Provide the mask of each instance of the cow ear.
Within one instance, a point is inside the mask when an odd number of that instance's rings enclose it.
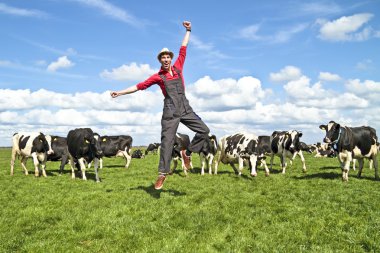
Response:
[[[53,141],[57,141],[57,137],[56,139],[55,137]]]
[[[301,136],[303,135],[301,131],[299,134],[299,137],[303,137]]]
[[[321,125],[318,127],[322,130],[326,130],[327,129],[327,125]]]

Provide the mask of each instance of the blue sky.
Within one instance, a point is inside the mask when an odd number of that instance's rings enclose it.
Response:
[[[163,97],[157,87],[112,100],[108,91],[123,89],[144,80],[160,68],[156,55],[165,46],[177,54],[185,32],[181,21],[192,21],[192,30],[184,72],[188,97],[192,106],[218,137],[240,131],[250,132],[259,135],[269,135],[275,130],[297,129],[304,133],[302,139],[309,144],[323,140],[323,134],[318,126],[332,120],[348,126],[370,125],[380,130],[379,98],[380,87],[380,1],[215,1],[167,2],[96,0],[64,0],[0,1],[0,33],[2,44],[0,51],[0,146],[10,146],[12,133],[19,131],[37,131],[65,136],[70,128],[91,127],[102,135],[130,134],[136,146],[160,141],[160,121]],[[179,132],[194,134],[181,126]]]

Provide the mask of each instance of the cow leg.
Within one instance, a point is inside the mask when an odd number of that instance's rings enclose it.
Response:
[[[250,165],[251,169],[251,176],[255,177],[257,176],[256,165],[257,161],[257,157],[256,155],[252,155],[249,160]]]
[[[237,176],[239,173],[235,166],[233,162],[230,162],[230,164],[234,171]]]
[[[206,162],[205,160],[206,160],[205,156],[202,152],[199,156],[200,156],[201,166],[201,175],[204,175],[204,170]]]
[[[175,169],[176,170],[178,163],[178,158],[174,158],[173,161],[173,165],[170,173],[174,173]]]
[[[78,159],[79,164],[81,169],[82,177],[83,180],[87,180],[85,173],[86,171],[86,167],[84,158],[79,158],[81,159]]]
[[[73,157],[70,155],[69,158],[70,164],[72,175],[72,179],[75,179],[75,166]]]
[[[37,155],[35,152],[31,154],[33,159],[33,163],[35,168],[35,176],[38,177],[39,175],[39,162],[37,156]]]
[[[16,156],[17,153],[15,148],[12,148],[11,160],[10,164],[11,166],[10,175],[13,176],[14,174],[14,167]]]
[[[300,156],[303,166],[303,172],[306,172],[307,171],[305,161],[303,154],[303,152],[301,151],[299,151],[298,154]]]
[[[273,162],[274,158],[274,154],[271,154],[270,165],[270,170],[272,170]]]
[[[98,173],[99,160],[98,158],[94,158],[94,171],[95,169],[96,182],[99,183],[100,181],[100,179]]]
[[[126,168],[127,170],[129,166],[131,161],[131,157],[128,153],[127,151],[122,151],[122,153],[126,161],[125,169]]]
[[[373,164],[373,166],[375,170],[375,179],[378,180],[379,180],[378,167],[378,162],[377,157],[375,154],[372,158]]]
[[[356,168],[356,160],[358,159],[354,159],[352,161],[353,165],[353,169],[355,172]],[[359,164],[359,166],[360,166],[360,165]]]
[[[269,170],[267,166],[266,161],[265,159],[261,159],[260,163],[261,161],[261,166],[264,166],[265,172],[265,176],[269,176],[270,174]]]
[[[213,155],[209,154],[208,159],[209,174],[212,175],[212,164],[214,157]]]
[[[21,165],[24,171],[25,175],[28,175],[28,171],[25,164],[26,164],[26,162],[28,158],[26,157],[22,157],[21,161]]]
[[[364,161],[361,157],[361,159],[358,159],[359,166],[358,175],[359,179],[361,176],[364,163]]]
[[[239,171],[238,170],[238,175],[241,176],[244,165],[244,159],[240,158],[239,157],[238,162],[239,167],[238,169]]]
[[[64,155],[63,157],[62,155],[62,158],[60,166],[60,170],[59,174],[62,175],[63,171],[65,166],[68,161],[68,155]]]
[[[103,167],[103,159],[101,158],[99,159],[100,169],[104,168]]]
[[[280,157],[281,163],[282,174],[285,174],[286,170],[286,159],[285,155],[283,155]]]
[[[187,173],[188,171],[185,165],[184,164],[184,158],[183,160],[182,156],[182,151],[180,155],[181,155],[180,157],[181,161],[181,167],[183,170],[185,175],[187,176],[189,174]]]
[[[92,165],[92,161],[88,163],[87,168],[90,169]]]
[[[47,157],[47,153],[44,157],[44,159],[40,164],[40,165],[42,172],[43,177],[45,177],[46,179],[47,176],[45,168],[46,168]]]
[[[373,160],[371,157],[369,160],[369,169],[372,170],[373,168]]]
[[[216,175],[217,173],[219,164],[221,160],[221,152],[222,151],[218,150],[214,158],[214,174]]]

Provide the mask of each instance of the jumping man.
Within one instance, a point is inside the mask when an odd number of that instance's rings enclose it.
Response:
[[[187,150],[182,150],[181,155],[184,160],[185,169],[190,169],[190,159],[192,151],[198,153],[201,149],[205,140],[208,138],[209,129],[197,114],[195,114],[189,103],[185,95],[185,85],[182,73],[186,55],[187,45],[190,37],[191,27],[191,23],[185,20],[182,25],[186,28],[186,32],[180,48],[178,57],[173,66],[172,61],[174,54],[167,48],[163,48],[158,55],[157,58],[161,64],[161,68],[158,73],[154,74],[144,81],[121,91],[115,91],[111,92],[111,96],[115,98],[121,95],[133,93],[139,90],[144,90],[154,84],[159,85],[165,98],[164,101],[163,113],[161,121],[161,148],[160,159],[158,167],[158,177],[155,184],[155,189],[160,190],[170,170],[170,164],[172,155],[172,151],[176,133],[180,122],[196,133]]]

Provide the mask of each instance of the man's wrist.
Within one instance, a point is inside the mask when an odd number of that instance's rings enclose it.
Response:
[[[188,28],[185,30],[191,32],[191,28]]]

